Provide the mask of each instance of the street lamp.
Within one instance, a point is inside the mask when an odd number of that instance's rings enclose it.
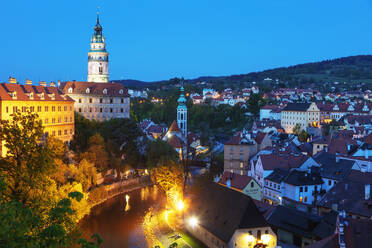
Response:
[[[188,222],[191,227],[194,228],[198,225],[198,219],[195,217],[191,217]]]

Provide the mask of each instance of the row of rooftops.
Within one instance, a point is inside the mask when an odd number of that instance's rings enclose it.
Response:
[[[67,94],[83,94],[88,95],[109,96],[130,97],[126,88],[121,83],[104,83],[82,82],[71,81],[65,82],[61,82],[59,81],[57,85],[53,82],[51,82],[48,87],[46,81],[39,82],[39,85],[32,84],[32,81],[27,79],[25,84],[19,84],[15,78],[9,77],[9,83],[0,83],[0,96],[1,100],[19,100],[23,101],[30,100],[41,101],[39,100],[54,101],[74,101]]]

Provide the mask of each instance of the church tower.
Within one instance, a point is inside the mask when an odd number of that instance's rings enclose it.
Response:
[[[105,38],[102,32],[102,27],[99,22],[99,13],[97,13],[97,22],[94,28],[94,33],[91,40],[90,49],[88,53],[88,76],[87,81],[89,82],[104,83],[109,82],[109,75],[108,54],[106,50]]]
[[[184,94],[184,90],[183,85],[180,90],[180,96],[178,100],[177,115],[177,123],[182,133],[185,138],[187,137],[187,110],[186,101],[187,101]]]

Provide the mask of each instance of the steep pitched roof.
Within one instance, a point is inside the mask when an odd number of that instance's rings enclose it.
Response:
[[[324,183],[322,179],[319,174],[313,173],[309,173],[304,171],[292,170],[289,174],[284,180],[284,182],[288,184],[297,186],[308,185],[317,185],[322,184]]]
[[[286,107],[284,107],[282,111],[305,111],[310,107],[311,103],[288,103]]]
[[[168,131],[169,132],[181,132],[181,131],[178,126],[177,122],[174,120],[171,125]]]
[[[207,183],[197,194],[192,196],[192,203],[189,212],[190,217],[194,215],[199,217],[199,225],[206,229],[214,235],[226,242],[230,240],[237,229],[265,227],[270,227],[260,212],[253,201],[250,197],[237,191],[228,188],[215,183]]]
[[[255,180],[252,177],[244,175],[241,175],[225,171],[221,177],[219,183],[223,185],[227,185],[227,181],[230,180],[231,182],[231,187],[241,190],[243,190],[248,184],[251,180]]]
[[[289,154],[263,154],[259,156],[261,160],[264,170],[273,170],[276,168],[288,169],[301,167],[300,166],[309,158],[309,156],[303,155],[299,155],[297,156]]]
[[[276,208],[268,219],[268,222],[275,227],[283,229],[301,236],[304,236],[310,238],[324,238],[330,236],[335,230],[337,213],[333,212],[330,214],[334,216],[331,221],[324,220],[321,216],[315,215],[292,208],[280,205],[276,207]]]
[[[0,99],[4,101],[4,100],[15,101],[69,101],[73,102],[74,100],[55,87],[47,86],[24,85],[9,83],[0,83]],[[14,100],[9,93],[16,92],[16,97]],[[33,99],[28,96],[33,93]],[[44,99],[40,98],[43,93]],[[53,100],[52,94],[55,98]]]
[[[331,154],[323,151],[318,153],[314,156],[314,160],[321,165],[321,169],[320,172],[321,176],[326,178],[333,179],[339,181],[345,178],[350,174],[352,170],[352,166],[353,166],[355,162],[351,160],[347,160],[341,159],[339,159],[338,163],[336,160],[336,156],[335,154]]]
[[[60,86],[60,88],[64,93],[69,94],[87,94],[105,96],[105,95],[110,96],[115,96],[130,97],[127,90],[122,84],[118,83],[103,83],[83,82],[69,81],[67,82],[62,82]],[[105,88],[107,91],[106,95],[104,92]],[[67,90],[72,89],[71,93]],[[87,93],[87,89],[89,89],[89,93]]]
[[[289,170],[287,170],[280,168],[275,168],[273,172],[268,175],[265,179],[265,180],[269,180],[276,183],[281,183],[289,174]]]

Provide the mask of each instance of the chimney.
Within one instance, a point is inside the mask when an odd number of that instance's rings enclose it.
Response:
[[[40,81],[39,84],[41,86],[42,86],[46,87],[47,85],[48,84],[44,81]]]
[[[51,83],[50,81],[50,86],[52,87],[56,87],[56,83],[52,81]]]
[[[339,154],[337,151],[335,156],[336,160],[336,163],[339,163],[340,159]]]
[[[365,200],[369,200],[370,198],[370,184],[366,184],[365,187]]]
[[[17,82],[16,78],[14,78],[10,76],[9,77],[9,81],[8,79],[9,83],[16,84],[17,84]]]
[[[26,85],[32,85],[32,80],[26,79]]]

